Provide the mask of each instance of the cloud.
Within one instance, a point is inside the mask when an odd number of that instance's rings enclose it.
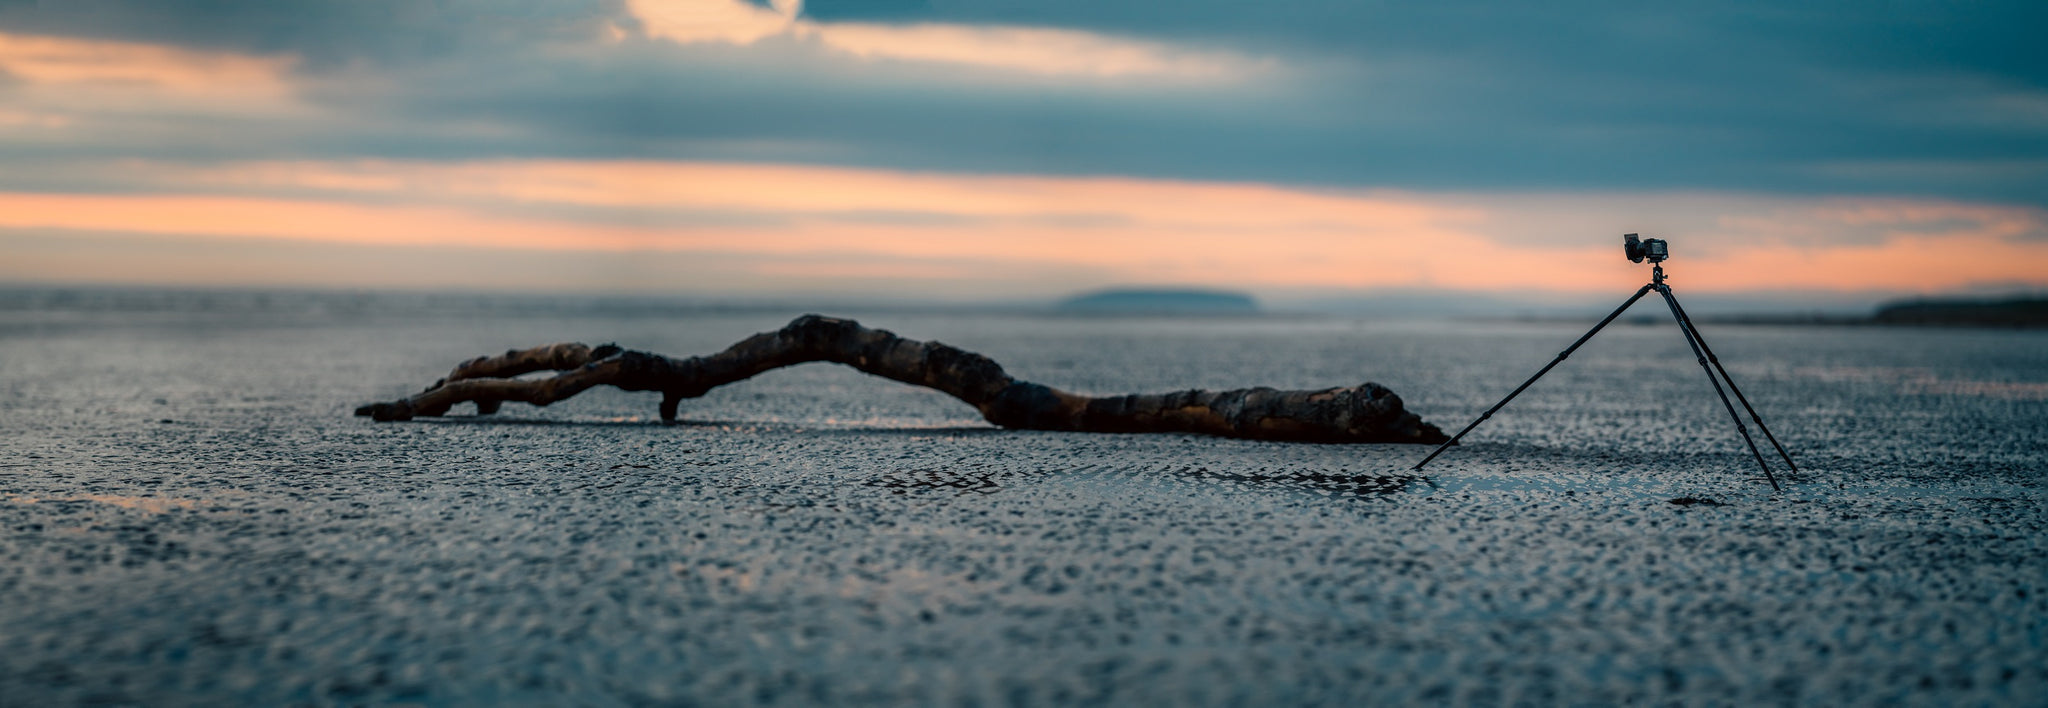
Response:
[[[684,43],[714,41],[745,45],[764,38],[790,32],[795,24],[802,0],[777,0],[765,5],[738,0],[627,0],[627,11],[637,20],[648,36]]]
[[[100,104],[121,104],[134,109],[169,100],[187,106],[200,103],[278,103],[288,99],[293,89],[288,77],[295,60],[287,56],[270,57],[186,49],[142,43],[86,40],[0,33],[0,70],[15,80],[11,91],[20,99]]]
[[[635,252],[526,250],[454,245],[393,246],[356,243],[70,232],[60,233],[0,229],[0,249],[11,257],[0,261],[0,281],[39,283],[145,284],[212,287],[375,288],[541,292],[687,293],[714,299],[850,298],[867,301],[901,298],[971,299],[1030,298],[1089,287],[1110,276],[1083,269],[942,259],[882,260],[850,253],[774,254],[710,251]],[[973,295],[963,298],[958,284],[964,275],[975,281]]]
[[[716,42],[744,45],[779,36],[803,39],[861,59],[941,63],[1029,74],[1110,78],[1159,78],[1215,81],[1240,79],[1274,68],[1276,62],[1217,51],[1198,51],[1163,43],[1072,30],[1037,27],[924,23],[908,25],[865,23],[825,23],[801,19],[803,0],[777,0],[765,5],[740,0],[627,0],[627,9],[648,36],[681,43]]]
[[[948,63],[1048,75],[1114,78],[1160,78],[1206,81],[1237,81],[1276,69],[1278,62],[1213,51],[1195,51],[1156,42],[1144,42],[1076,31],[1021,27],[984,27],[932,24],[901,26],[870,24],[814,25],[800,35],[814,37],[828,46],[860,57]]]
[[[228,53],[185,50],[158,45],[0,34],[0,66],[15,78],[37,85],[97,85],[203,93],[226,92],[282,93],[282,76],[291,64],[290,59],[262,58]]]
[[[289,2],[261,0],[0,0],[0,29],[16,33],[133,42],[254,55],[294,55],[311,71],[351,70],[367,66],[388,67],[526,51],[544,45],[596,40],[619,14],[616,0],[293,0]]]
[[[1564,0],[1534,5],[1483,0],[1449,0],[1425,3],[1365,3],[1354,0],[1296,0],[1283,4],[1167,1],[1017,0],[807,0],[802,13],[821,22],[946,23],[1043,26],[1176,40],[1225,41],[1244,46],[1279,46],[1360,57],[1462,57],[1499,75],[1556,77],[1557,68],[1588,77],[1654,76],[1676,84],[1697,84],[1725,71],[1748,73],[1760,67],[1799,71],[1813,67],[1866,69],[1873,73],[1930,72],[1998,77],[2017,85],[2048,87],[2048,46],[2038,41],[2038,27],[2048,24],[2048,6],[2026,0],[1992,0],[1962,4],[1928,0],[1875,4],[1853,0],[1825,0],[1795,4],[1749,2],[1626,4],[1589,0]]]
[[[261,128],[229,137],[228,127],[241,123],[276,125],[309,119],[314,112],[300,101],[292,74],[297,60],[289,56],[261,56],[129,42],[21,35],[0,32],[0,74],[12,77],[11,85],[0,86],[0,159],[12,163],[0,172],[34,175],[53,170],[82,153],[112,151],[135,145],[173,145],[182,150],[202,149],[204,144],[261,135]],[[37,169],[21,170],[9,152],[29,154]]]
[[[534,250],[568,254],[706,254],[751,271],[759,288],[802,287],[807,278],[883,286],[892,278],[917,278],[921,292],[975,298],[985,280],[1039,272],[1041,284],[1011,283],[1007,291],[1052,295],[1050,288],[1117,283],[1191,283],[1278,290],[1401,288],[1595,293],[1628,288],[1644,275],[1622,259],[1614,241],[1625,230],[1671,238],[1687,290],[1707,292],[1784,289],[1935,291],[1991,282],[2048,283],[2048,213],[2036,209],[1927,200],[1783,197],[1734,194],[1523,194],[1291,189],[1262,184],[1013,175],[958,175],[792,165],[514,160],[457,164],[383,161],[242,163],[205,167],[126,163],[117,166],[135,193],[107,195],[0,193],[0,228],[60,239],[85,234],[329,243],[368,247]],[[1561,213],[1580,213],[1572,234],[1552,233]],[[157,194],[152,185],[178,186],[185,194]]]
[[[1941,5],[1672,6],[1307,3],[885,2],[690,0],[304,0],[88,0],[35,4],[0,0],[0,218],[14,242],[266,243],[270,253],[535,252],[594,263],[641,254],[722,264],[787,288],[817,281],[955,292],[1024,271],[1048,284],[1193,281],[1261,288],[1563,288],[1603,292],[1641,279],[1613,256],[1612,236],[1634,230],[1672,237],[1691,287],[1728,290],[1813,280],[1831,288],[1941,289],[1987,282],[2040,283],[2048,189],[2048,57],[2029,31],[2044,9],[1994,1],[1963,12]],[[1007,279],[1017,293],[1054,287]]]
[[[2048,161],[2048,125],[2034,119],[2048,89],[2048,52],[2024,31],[2046,12],[2033,4],[1769,7],[1455,3],[1395,5],[1312,0],[1276,8],[1253,3],[887,2],[692,0],[452,0],[441,2],[310,0],[286,4],[239,0],[77,0],[65,3],[0,3],[0,32],[143,42],[296,61],[288,78],[322,113],[237,127],[239,141],[221,141],[167,109],[161,122],[102,132],[70,149],[106,155],[116,146],[150,158],[202,151],[208,157],[624,157],[812,162],[903,169],[1109,175],[1441,190],[1680,190],[1924,196],[2048,205],[2048,172],[2000,167]],[[7,124],[27,131],[58,111],[13,107]],[[13,154],[49,159],[47,144],[17,141]],[[1938,164],[1942,169],[1865,169],[1861,167]]]

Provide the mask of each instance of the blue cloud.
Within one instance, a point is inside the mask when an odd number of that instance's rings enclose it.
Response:
[[[621,15],[622,0],[296,0],[285,2],[263,0],[0,0],[0,30],[19,32],[147,42],[261,53],[291,53],[303,57],[311,68],[320,69],[367,63],[384,64],[516,50],[539,40],[592,36],[610,19]]]
[[[1097,174],[1423,189],[1685,189],[1917,195],[2048,205],[2048,45],[2033,34],[2048,23],[2048,6],[2037,3],[1700,3],[1393,3],[1087,2],[1076,0],[811,0],[804,13],[814,20],[1028,25],[1082,30],[1274,58],[1283,68],[1274,76],[1242,84],[1184,87],[1094,81],[1001,81],[974,70],[859,60],[798,39],[780,37],[741,48],[637,41],[574,52],[542,52],[545,42],[592,42],[626,14],[615,0],[306,1],[283,4],[253,0],[81,0],[60,4],[0,0],[0,30],[129,39],[304,56],[308,73],[371,66],[385,82],[323,84],[312,96],[340,117],[320,129],[258,132],[236,147],[211,147],[207,157],[298,155],[427,158],[566,156],[764,160],[983,172]]]

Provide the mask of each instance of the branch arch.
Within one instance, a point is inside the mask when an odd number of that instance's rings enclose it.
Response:
[[[1441,430],[1406,411],[1399,396],[1375,383],[1310,391],[1284,391],[1261,387],[1218,391],[1191,390],[1168,393],[1094,397],[1011,378],[995,360],[941,343],[912,340],[846,319],[805,314],[776,331],[757,334],[711,356],[680,358],[604,345],[561,343],[467,360],[424,391],[404,399],[359,407],[354,414],[382,422],[443,415],[456,403],[475,402],[481,414],[494,413],[505,400],[545,406],[599,385],[663,393],[659,414],[665,422],[674,422],[681,401],[776,368],[817,361],[841,363],[869,374],[941,391],[973,406],[993,425],[1017,429],[1119,433],[1182,432],[1251,439],[1338,443],[1440,443],[1447,439]],[[559,374],[542,379],[516,379],[522,374],[553,370]]]

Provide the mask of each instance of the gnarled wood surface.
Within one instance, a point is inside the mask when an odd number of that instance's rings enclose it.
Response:
[[[384,422],[444,414],[457,403],[476,402],[480,413],[493,413],[504,400],[544,406],[598,385],[662,392],[661,419],[673,423],[680,401],[776,368],[817,361],[840,363],[874,375],[942,391],[975,407],[990,423],[1007,428],[1091,432],[1185,432],[1251,439],[1343,443],[1394,442],[1436,444],[1447,439],[1441,430],[1405,410],[1399,396],[1375,383],[1313,391],[1285,391],[1263,388],[1099,397],[1084,396],[1013,378],[989,358],[940,343],[911,340],[849,320],[805,314],[780,330],[754,335],[714,355],[680,359],[608,345],[556,344],[465,361],[427,390],[403,400],[360,406],[354,413]],[[521,374],[549,370],[562,372],[546,379],[514,379]]]

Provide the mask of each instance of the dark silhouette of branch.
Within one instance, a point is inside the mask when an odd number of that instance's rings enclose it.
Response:
[[[940,343],[911,340],[849,320],[805,314],[780,330],[754,335],[714,355],[681,359],[609,345],[557,344],[468,360],[423,392],[401,400],[362,406],[354,412],[381,422],[442,415],[457,403],[474,402],[485,415],[496,411],[503,400],[546,406],[602,384],[633,391],[661,391],[661,419],[673,423],[680,401],[773,369],[819,360],[843,364],[876,376],[939,390],[974,406],[989,422],[1005,428],[1115,433],[1184,432],[1251,439],[1338,443],[1439,443],[1447,439],[1441,430],[1405,410],[1399,396],[1375,383],[1313,391],[1282,391],[1265,388],[1090,397],[1012,378],[992,359]],[[515,379],[518,375],[547,370],[561,372],[545,379]]]

